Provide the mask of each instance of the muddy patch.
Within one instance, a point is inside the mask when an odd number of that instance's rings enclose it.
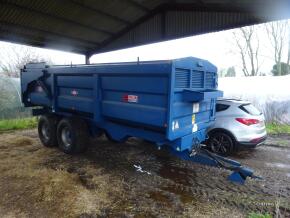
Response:
[[[160,188],[164,191],[168,191],[166,192],[172,193],[177,196],[181,203],[186,204],[188,203],[193,204],[201,201],[196,197],[198,196],[193,197],[195,196],[190,192],[178,187],[174,185],[170,185],[172,186],[167,186]]]
[[[185,168],[178,167],[170,165],[163,165],[161,169],[160,169],[158,173],[161,177],[172,180],[173,182],[182,184],[187,185],[191,185],[193,177],[195,177],[194,172],[191,171]]]
[[[289,179],[290,149],[281,147],[263,146],[256,149],[245,151],[237,154],[233,158],[256,170],[257,175],[262,176],[266,179],[262,181],[248,180],[245,186],[240,186],[227,181],[228,171],[204,166],[183,161],[169,155],[165,152],[157,151],[155,145],[131,137],[127,143],[113,143],[102,137],[91,141],[91,146],[85,154],[72,156],[61,153],[57,148],[47,148],[42,146],[38,139],[36,130],[27,130],[1,134],[0,139],[0,216],[33,217],[183,217],[245,217],[251,212],[263,213],[267,212],[273,215],[278,211],[285,217],[290,217],[289,209],[290,189]]]
[[[265,162],[266,166],[273,168],[290,169],[290,164],[278,163],[266,163]]]
[[[167,207],[171,207],[173,200],[169,198],[171,197],[167,195],[164,192],[160,191],[152,191],[148,193],[150,194],[149,195],[152,200],[158,203],[164,204]]]
[[[14,137],[10,135],[3,134],[1,137],[2,145],[0,147],[2,147],[6,148],[10,146],[16,147],[20,147],[25,146],[32,145],[34,141],[33,140],[32,138],[24,136],[14,136]]]

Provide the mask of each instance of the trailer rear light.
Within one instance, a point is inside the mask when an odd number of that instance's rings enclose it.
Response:
[[[236,118],[237,121],[243,124],[248,126],[256,124],[258,124],[260,121],[256,119],[241,118]]]

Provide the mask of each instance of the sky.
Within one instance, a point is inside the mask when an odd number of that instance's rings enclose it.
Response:
[[[133,61],[137,61],[138,56],[140,61],[171,59],[192,56],[208,60],[218,67],[218,69],[226,69],[234,65],[239,75],[242,75],[240,57],[237,50],[233,34],[237,29],[222,31],[174,40],[131,48],[117,51],[100,54],[92,56],[90,60],[93,63],[112,62]],[[269,74],[274,64],[274,53],[263,24],[255,26],[258,28],[257,34],[260,46],[259,56],[260,64],[260,72]],[[286,62],[287,58],[287,49],[286,46],[284,52],[282,55],[282,61]]]
[[[111,52],[101,54],[93,55],[90,60],[91,63],[121,62],[126,61],[137,61],[138,56],[140,61],[168,59],[172,59],[190,56],[196,57],[208,60],[218,67],[218,69],[226,69],[232,66],[235,66],[238,76],[242,76],[240,59],[234,42],[233,33],[234,30],[227,30],[229,31],[224,31],[190,37],[153,44]],[[257,25],[260,44],[260,66],[261,64],[260,72],[268,74],[270,72],[274,63],[272,50],[266,33],[262,25]],[[33,49],[42,56],[46,57],[56,64],[84,64],[86,58],[82,55],[48,49],[34,48]],[[27,47],[22,45],[17,45],[10,43],[0,41],[0,55],[5,51],[7,52],[11,46]],[[287,48],[283,55],[282,61],[286,62]],[[9,54],[5,54],[6,57],[9,57]]]

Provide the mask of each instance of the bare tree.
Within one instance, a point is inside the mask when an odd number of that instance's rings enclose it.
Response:
[[[237,46],[238,52],[241,58],[242,66],[242,70],[245,76],[255,76],[259,74],[259,67],[260,69],[258,53],[259,53],[259,39],[257,35],[257,26],[250,26],[246,27],[240,28],[234,31],[233,34],[236,46]]]
[[[282,72],[281,65],[281,61],[284,49],[286,48],[287,38],[287,32],[290,26],[288,20],[283,20],[285,21],[278,21],[272,22],[265,24],[265,28],[272,47],[274,52],[274,59],[277,66],[277,76],[281,75],[281,70]],[[289,56],[290,54],[288,54],[288,59],[287,64],[289,64]]]
[[[19,96],[15,95],[15,91],[17,91],[13,86],[12,81],[9,81],[10,78],[0,76],[0,113],[1,113],[3,109],[11,108],[15,106],[15,102],[19,103],[19,99],[16,98]]]
[[[46,62],[51,63],[51,60],[40,55],[35,48],[28,47],[24,46],[14,45],[8,46],[10,47],[5,48],[0,51],[0,73],[5,76],[12,77],[19,77],[20,73],[20,71],[24,66],[26,64],[30,62]]]
[[[288,49],[287,62],[288,70],[288,74],[290,74],[290,65],[289,67],[290,61],[290,30],[287,31],[289,31],[288,34]],[[289,23],[289,29],[290,27],[290,21]]]

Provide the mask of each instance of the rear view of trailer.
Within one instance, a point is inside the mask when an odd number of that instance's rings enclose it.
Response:
[[[34,115],[45,115],[39,128],[39,133],[41,140],[45,145],[45,137],[50,139],[49,145],[59,144],[60,148],[67,153],[73,153],[85,150],[85,136],[88,132],[92,135],[106,134],[108,138],[117,141],[124,141],[129,137],[139,137],[155,143],[159,147],[166,145],[179,154],[192,154],[192,150],[200,148],[200,143],[206,139],[206,128],[215,120],[215,105],[217,97],[222,96],[221,92],[217,90],[217,68],[207,61],[190,57],[181,59],[165,61],[101,64],[95,65],[58,66],[45,66],[45,64],[27,64],[21,74],[21,84],[23,104],[28,107],[39,106],[34,111]],[[207,164],[214,165],[215,161],[207,161],[201,160]]]

